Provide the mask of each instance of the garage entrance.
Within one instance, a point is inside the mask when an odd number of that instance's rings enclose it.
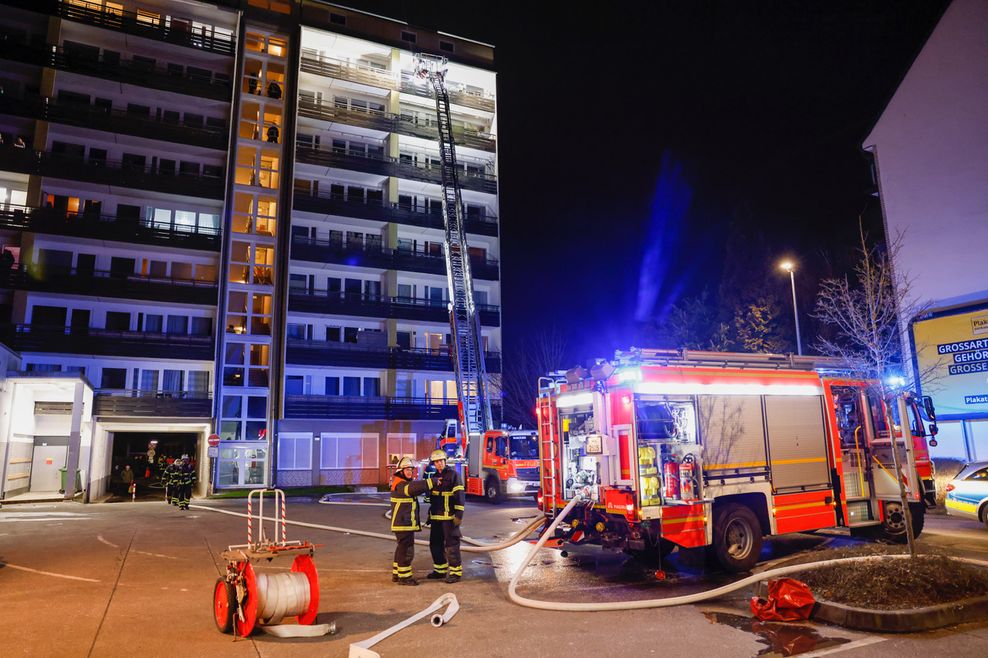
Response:
[[[161,472],[168,461],[186,455],[192,459],[194,464],[198,457],[198,444],[199,434],[193,432],[187,433],[165,432],[116,432],[112,433],[112,459],[110,489],[113,493],[125,500],[131,500],[122,474],[128,464],[134,475],[134,480],[137,484],[137,498],[145,500],[164,497],[164,484],[161,480]],[[153,462],[148,462],[149,450],[153,448]],[[162,463],[159,457],[165,457],[166,461]]]

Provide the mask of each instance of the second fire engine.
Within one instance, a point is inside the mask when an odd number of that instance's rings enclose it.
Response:
[[[574,507],[565,521],[564,539],[573,543],[591,542],[637,554],[666,554],[676,547],[687,550],[705,547],[726,571],[748,571],[757,561],[764,536],[842,526],[857,534],[877,534],[904,542],[906,529],[899,479],[903,480],[916,535],[922,530],[926,504],[932,502],[933,484],[924,425],[916,398],[908,394],[898,396],[890,408],[873,382],[841,376],[834,364],[818,357],[651,350],[631,350],[586,372],[581,369],[542,388],[537,402],[541,475],[540,507],[549,518],[579,494],[588,504]],[[922,399],[929,417],[935,418],[930,399]]]

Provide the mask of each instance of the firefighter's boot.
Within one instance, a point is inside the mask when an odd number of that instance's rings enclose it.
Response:
[[[451,584],[459,582],[461,580],[461,576],[457,575],[450,574],[445,577],[444,582],[447,584]]]
[[[397,583],[400,586],[415,586],[419,585],[418,581],[412,577],[407,577],[403,578],[398,578]]]
[[[438,571],[431,571],[426,577],[427,579],[432,580],[437,580],[444,579],[448,576],[446,574],[437,572]]]

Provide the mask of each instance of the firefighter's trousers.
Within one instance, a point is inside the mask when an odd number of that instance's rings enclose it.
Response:
[[[190,502],[192,485],[189,483],[187,484],[182,484],[177,487],[178,491],[178,506],[187,510]]]
[[[431,524],[430,539],[430,549],[433,560],[433,571],[445,575],[462,576],[462,566],[460,548],[460,541],[462,534],[459,527],[455,526],[451,520],[433,520]]]
[[[414,552],[414,544],[415,532],[411,531],[400,531],[394,533],[397,540],[397,544],[394,555],[393,568],[392,575],[400,579],[411,578],[413,574],[412,567],[412,563]]]

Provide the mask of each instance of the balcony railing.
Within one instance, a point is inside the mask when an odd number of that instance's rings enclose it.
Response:
[[[193,20],[169,15],[167,22],[162,18],[156,21],[138,16],[135,12],[107,8],[96,2],[84,5],[57,0],[2,0],[1,4],[52,15],[57,15],[70,20],[160,41],[226,55],[234,55],[236,50],[235,41],[233,35],[215,34],[210,26],[193,27]]]
[[[289,290],[289,311],[313,313],[400,319],[441,322],[449,322],[449,315],[446,302],[418,298],[398,297],[336,291],[317,290],[309,292]],[[477,304],[479,319],[484,326],[500,326],[500,312],[497,306]]]
[[[376,200],[368,201],[347,199],[337,194],[325,193],[313,194],[308,191],[295,190],[293,208],[300,211],[352,217],[432,228],[444,229],[444,220],[441,212],[428,212],[410,208],[403,205]],[[468,214],[463,225],[467,232],[479,235],[494,236],[498,235],[497,217],[492,215],[479,216]]]
[[[387,89],[396,89],[395,79],[389,71],[332,58],[312,52],[302,51],[300,71],[314,74]]]
[[[18,289],[148,300],[215,306],[218,292],[217,282],[201,281],[171,277],[154,277],[129,273],[121,273],[70,268],[34,266],[30,268],[21,268],[10,271],[7,287]]]
[[[450,103],[494,113],[495,107],[495,101],[492,96],[482,91],[469,91],[465,85],[461,85],[452,80],[446,82]],[[433,99],[430,86],[415,78],[413,72],[402,70],[400,92]]]
[[[139,60],[121,60],[106,53],[99,54],[68,49],[39,41],[39,37],[34,36],[25,41],[11,37],[0,40],[0,58],[40,66],[166,91],[229,102],[232,96],[230,76],[200,69],[187,70],[183,67],[170,68]]]
[[[402,161],[391,158],[353,153],[341,149],[325,148],[315,148],[299,145],[296,150],[296,159],[302,163],[357,171],[379,175],[387,175],[441,184],[443,175],[438,165],[433,167],[425,163]],[[475,171],[460,169],[458,173],[458,180],[464,189],[490,193],[497,193],[497,180],[495,175]]]
[[[371,110],[355,110],[337,106],[333,103],[325,102],[315,102],[302,98],[299,102],[299,114],[304,117],[376,130],[383,132],[404,134],[434,141],[438,139],[438,129],[433,123],[434,119],[404,114],[393,114]],[[491,134],[454,125],[452,129],[453,138],[456,145],[491,152],[496,151],[496,139]]]
[[[46,352],[94,355],[181,359],[211,361],[214,357],[214,338],[208,336],[108,330],[82,327],[69,327],[22,324],[14,327],[10,336],[15,350],[23,352]]]
[[[51,208],[39,208],[9,205],[0,209],[0,227],[10,229],[142,244],[155,244],[175,247],[216,251],[220,249],[219,230],[197,227],[194,231],[150,225],[143,219],[131,219],[88,213],[72,213]]]
[[[0,96],[0,113],[13,115],[63,124],[172,142],[225,150],[227,143],[227,130],[200,126],[189,126],[171,122],[158,118],[117,109],[109,111],[86,104],[66,102],[27,93],[19,97],[7,94]]]
[[[389,419],[410,420],[455,418],[457,411],[455,400],[435,400],[427,398],[404,398],[306,395],[287,395],[285,403],[285,418],[342,419]]]
[[[198,174],[176,173],[153,168],[142,164],[80,157],[26,149],[24,148],[0,148],[0,170],[16,171],[21,173],[176,194],[206,198],[222,199],[224,195],[224,182],[222,178]]]
[[[394,347],[372,348],[350,343],[343,343],[332,341],[324,341],[289,339],[287,345],[287,362],[292,364],[315,365],[325,365],[343,367],[363,367],[389,369],[427,370],[452,372],[453,367],[449,349],[406,348]],[[500,352],[485,352],[485,364],[488,372],[500,372]]]
[[[144,417],[207,418],[212,417],[212,399],[204,392],[155,391],[109,389],[99,389],[94,397],[94,416],[103,417]]]
[[[368,244],[338,240],[328,240],[294,236],[292,242],[292,259],[323,263],[333,263],[428,273],[444,275],[447,269],[444,256],[413,249],[412,245],[399,243],[398,249],[387,249],[379,244]],[[499,273],[497,260],[471,257],[471,269],[474,278],[497,281]]]

